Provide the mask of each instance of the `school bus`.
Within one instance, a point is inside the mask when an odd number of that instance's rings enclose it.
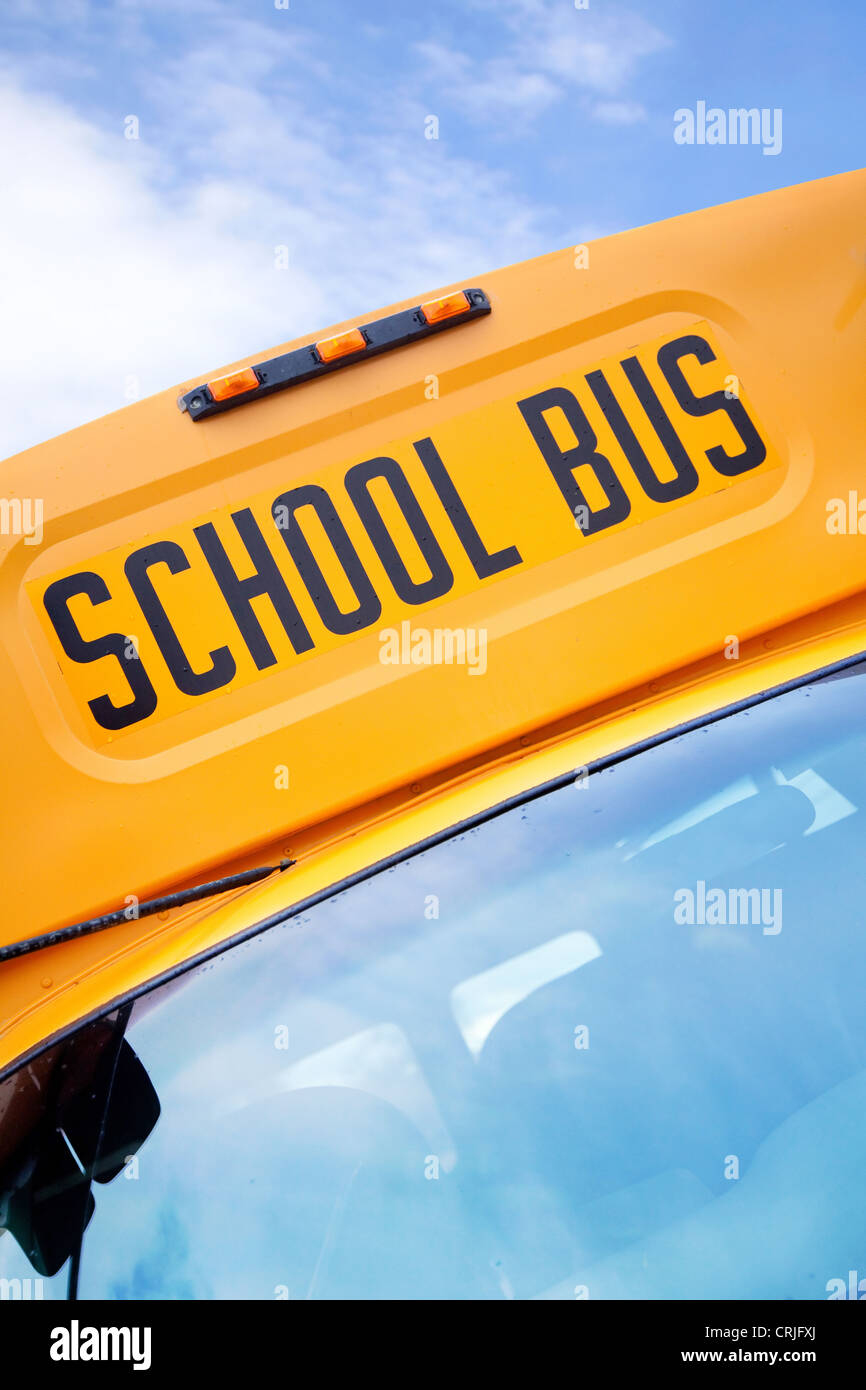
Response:
[[[0,991],[0,1278],[45,1299],[857,1298],[866,1232],[866,1048],[863,820],[866,791],[866,500],[862,500],[866,349],[866,173],[855,172],[721,206],[470,278],[208,373],[12,458],[3,466],[4,801]]]

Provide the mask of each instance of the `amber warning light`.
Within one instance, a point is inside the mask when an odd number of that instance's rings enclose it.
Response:
[[[214,401],[222,401],[255,389],[259,386],[259,379],[254,369],[248,368],[210,381],[206,385]]]
[[[462,291],[457,293],[422,303],[420,308],[426,322],[432,324],[456,317],[467,313],[471,307],[466,293]]]
[[[366,350],[367,342],[362,331],[358,328],[350,331],[316,343],[315,347],[321,361],[325,363]]]
[[[491,305],[485,291],[476,288],[453,292],[353,329],[348,330],[263,362],[211,380],[183,394],[178,400],[179,407],[194,421],[198,421],[368,358],[490,313]]]

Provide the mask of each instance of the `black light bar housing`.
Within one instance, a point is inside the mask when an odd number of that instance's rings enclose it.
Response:
[[[491,312],[491,304],[483,289],[464,289],[469,305],[465,312],[434,323],[427,323],[420,305],[360,326],[367,345],[365,349],[330,362],[322,361],[313,343],[255,365],[254,370],[259,380],[259,386],[221,401],[216,401],[205,384],[191,390],[178,398],[178,407],[194,421],[202,420],[392,349],[400,347]]]

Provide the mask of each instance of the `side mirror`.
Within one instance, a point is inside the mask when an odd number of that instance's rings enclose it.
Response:
[[[152,1131],[160,1114],[159,1100],[144,1068],[128,1042],[118,1035],[118,1026],[102,1019],[41,1056],[0,1085],[0,1222],[8,1228],[39,1275],[52,1277],[76,1251],[95,1208],[91,1182],[109,1183],[123,1168],[125,1159],[137,1151]]]

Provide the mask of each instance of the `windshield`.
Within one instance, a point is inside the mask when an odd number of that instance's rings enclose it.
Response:
[[[85,1227],[77,1289],[81,1298],[826,1298],[862,1264],[866,1237],[866,1051],[863,805],[866,800],[866,677],[858,666],[683,735],[487,820],[256,936],[76,1035],[0,1086],[0,1266],[5,1280],[44,1277],[44,1297],[65,1297],[74,1244],[58,1230]],[[62,1131],[66,1151],[77,1150],[76,1198],[54,1222],[45,1195],[57,1173],[41,1157]],[[68,1081],[105,1073],[114,1092],[98,1133],[69,1106],[99,1088]]]

